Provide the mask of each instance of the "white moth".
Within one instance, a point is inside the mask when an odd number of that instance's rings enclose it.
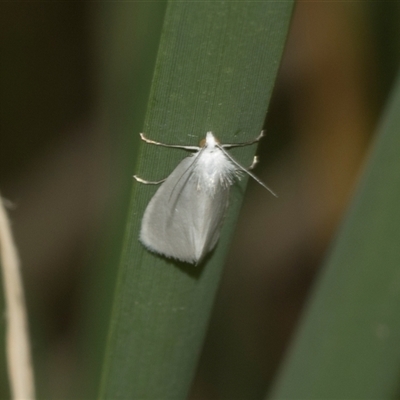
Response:
[[[251,145],[257,142],[264,136],[263,132],[253,141],[242,143],[221,145],[211,132],[207,132],[205,139],[201,141],[200,147],[192,146],[169,145],[153,141],[140,134],[141,138],[147,143],[168,147],[179,148],[196,152],[181,161],[169,176],[165,180],[158,182],[150,182],[134,176],[137,181],[147,184],[155,184],[163,182],[147,206],[142,221],[140,236],[140,240],[146,248],[156,253],[188,263],[199,264],[207,253],[211,251],[217,243],[229,200],[230,187],[243,171],[268,190],[275,196],[277,195],[249,171],[259,161],[255,157],[251,166],[247,169],[240,165],[225,149],[235,147]]]

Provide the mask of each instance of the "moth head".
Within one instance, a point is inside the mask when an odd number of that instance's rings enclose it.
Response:
[[[219,140],[215,137],[211,131],[209,131],[208,133],[207,131],[206,137],[200,141],[200,147],[208,147],[213,148],[220,144]]]

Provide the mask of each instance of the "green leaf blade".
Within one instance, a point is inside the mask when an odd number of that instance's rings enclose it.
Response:
[[[310,305],[296,340],[284,365],[271,398],[278,399],[357,399],[390,399],[399,397],[398,373],[400,361],[400,320],[399,315],[400,293],[400,253],[397,246],[400,241],[400,112],[400,80],[398,80],[365,175],[331,255],[310,301]]]
[[[147,137],[161,142],[196,146],[210,129],[224,143],[242,142],[257,137],[262,127],[285,40],[293,3],[289,2],[277,3],[268,1],[255,3],[240,2],[192,3],[170,2],[167,8],[144,128]],[[100,397],[106,399],[130,398],[145,399],[168,398],[185,399],[189,390],[204,337],[213,301],[218,285],[225,257],[241,203],[245,180],[232,190],[231,205],[218,246],[201,266],[197,267],[172,261],[147,251],[138,241],[141,217],[148,202],[157,188],[138,184],[133,187],[130,214],[127,227],[115,298]],[[145,180],[157,180],[165,178],[186,154],[182,151],[143,144],[139,150],[139,163],[136,173]],[[248,165],[256,149],[252,147],[231,152],[244,165]]]

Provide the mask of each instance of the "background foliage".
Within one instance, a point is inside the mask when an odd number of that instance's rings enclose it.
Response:
[[[16,203],[11,217],[23,264],[41,397],[73,397],[77,393],[96,393],[117,270],[114,262],[120,253],[123,228],[139,144],[137,134],[142,128],[166,5],[162,3],[59,3],[0,3],[0,36],[2,52],[0,67],[1,144],[0,149],[0,186],[2,194]],[[266,124],[269,135],[257,149],[263,161],[256,173],[280,194],[279,201],[266,200],[264,191],[250,184],[222,279],[205,344],[189,398],[262,398],[277,372],[310,286],[347,207],[370,147],[370,140],[381,116],[398,67],[399,39],[397,3],[314,3],[297,3]],[[234,132],[235,122],[218,114],[210,114],[202,101],[204,122],[212,115],[219,121],[221,132]],[[391,243],[397,237],[395,229],[382,233],[382,242]],[[150,179],[159,173],[142,163],[140,173]],[[151,188],[141,189],[143,206],[151,195]],[[372,277],[368,274],[356,274],[362,287]],[[251,153],[234,154],[244,163],[251,158]],[[378,300],[374,306],[390,313],[394,312]],[[176,154],[168,162],[171,169],[182,155]],[[147,158],[157,149],[142,148]],[[201,130],[207,129],[201,123],[191,121]],[[79,379],[90,387],[78,388]]]

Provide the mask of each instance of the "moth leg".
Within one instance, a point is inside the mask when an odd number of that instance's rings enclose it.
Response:
[[[265,135],[265,131],[263,129],[260,134],[259,134],[257,138],[251,141],[241,143],[231,144],[224,144],[220,146],[224,148],[229,148],[246,146],[251,145],[260,141]]]
[[[148,181],[141,178],[136,175],[135,175],[133,176],[136,181],[141,183],[146,184],[156,185],[161,183],[165,181],[167,179],[165,178],[159,181]]]
[[[259,162],[259,158],[258,156],[254,156],[252,163],[247,169],[248,170],[253,170],[258,163]]]
[[[166,144],[159,142],[151,140],[145,137],[146,136],[142,133],[140,133],[140,135],[141,139],[147,143],[165,147],[178,148],[188,150],[193,150],[197,151],[201,149],[200,148],[196,146],[192,146],[176,145]]]

